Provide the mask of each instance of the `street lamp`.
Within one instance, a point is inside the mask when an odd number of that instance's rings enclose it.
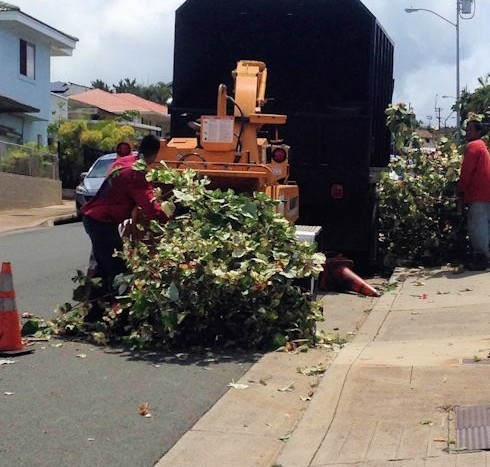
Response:
[[[454,110],[445,118],[444,123],[444,128],[447,128],[447,121],[451,118],[455,118],[455,117],[451,115],[454,113]]]
[[[420,8],[406,8],[404,12],[411,13],[421,11],[429,12],[435,15],[451,25],[456,28],[456,101],[455,105],[456,111],[456,134],[459,140],[460,132],[461,117],[460,112],[460,61],[459,32],[459,21],[461,10],[461,0],[456,0],[456,21],[455,23],[449,20],[443,16],[434,11],[428,9]]]

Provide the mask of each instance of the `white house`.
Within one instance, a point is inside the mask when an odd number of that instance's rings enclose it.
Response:
[[[57,122],[62,119],[68,119],[69,115],[68,110],[69,105],[68,100],[68,96],[90,90],[93,88],[86,86],[68,82],[55,81],[57,82],[51,82],[50,86],[51,94],[51,115],[50,122]]]
[[[50,60],[52,56],[71,56],[78,39],[62,32],[24,13],[16,6],[0,1],[0,55],[1,59],[0,76],[0,140],[16,143],[34,142],[45,145],[47,140],[47,128],[51,115],[50,72]]]

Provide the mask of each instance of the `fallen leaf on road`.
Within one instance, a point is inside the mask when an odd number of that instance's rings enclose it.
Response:
[[[469,287],[466,288],[459,291],[462,292],[466,292],[473,291],[473,289],[471,288],[467,288]]]
[[[265,377],[261,377],[259,381],[259,384],[266,386],[267,385],[267,381],[271,379],[273,377],[271,376],[267,376]]]
[[[6,391],[5,393],[4,391],[4,395],[9,396],[11,396],[15,394],[14,392],[10,392]]]
[[[288,352],[294,351],[297,347],[297,345],[293,342],[286,342],[285,347],[284,345],[284,349],[287,353]]]
[[[300,400],[304,402],[309,401],[311,401],[311,397],[307,396],[309,397],[300,397]]]
[[[95,441],[95,438],[89,438],[86,440],[91,441]]]
[[[432,440],[435,442],[442,442],[446,443],[447,441],[447,439],[443,437],[437,437]]]
[[[421,313],[418,311],[412,311],[411,314],[413,315],[417,315]]]
[[[78,354],[77,353],[76,357],[81,358],[83,359],[87,357],[87,355],[82,353]]]
[[[425,282],[418,280],[413,284],[416,286],[421,286],[425,285]]]
[[[278,391],[283,392],[290,392],[294,391],[295,387],[294,388],[294,383],[291,383],[286,386],[282,388],[278,388]]]
[[[151,414],[149,411],[149,403],[144,403],[140,405],[139,410],[139,414],[142,416],[149,418],[151,418],[152,415]]]
[[[437,291],[437,294],[440,295],[444,294],[448,294],[451,292],[447,291],[443,292],[444,291]]]
[[[10,364],[17,363],[14,360],[8,359],[0,359],[0,365],[6,364]]]
[[[56,343],[50,344],[50,347],[57,348],[59,348],[63,346],[63,344],[61,341],[60,343]]]
[[[421,421],[420,424],[423,425],[427,425],[432,426],[435,424],[430,420],[423,420],[425,421]]]
[[[241,389],[239,390],[245,389],[250,387],[249,385],[240,383],[235,383],[233,379],[227,386],[236,389]]]
[[[309,345],[305,344],[298,346],[294,351],[294,353],[307,352],[309,349]]]
[[[287,441],[290,437],[290,435],[288,434],[283,436],[282,436],[278,438],[279,440],[283,441]]]
[[[94,340],[95,344],[100,345],[106,345],[108,341],[107,342],[107,338],[104,332],[92,332],[91,335],[92,339]]]
[[[317,343],[316,346],[317,347],[327,349],[332,349],[332,345],[330,344]]]
[[[315,366],[297,367],[297,372],[302,374],[306,376],[313,376],[317,375],[322,374],[326,371],[326,368],[321,365],[322,364]]]

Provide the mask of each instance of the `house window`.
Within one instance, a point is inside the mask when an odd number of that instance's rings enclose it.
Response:
[[[27,42],[21,39],[20,42],[20,74],[32,79],[35,79],[35,45]]]

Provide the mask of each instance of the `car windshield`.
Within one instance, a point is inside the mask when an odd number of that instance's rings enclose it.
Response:
[[[99,159],[88,173],[86,177],[89,178],[104,178],[110,166],[111,166],[115,159],[101,159],[100,161]]]

